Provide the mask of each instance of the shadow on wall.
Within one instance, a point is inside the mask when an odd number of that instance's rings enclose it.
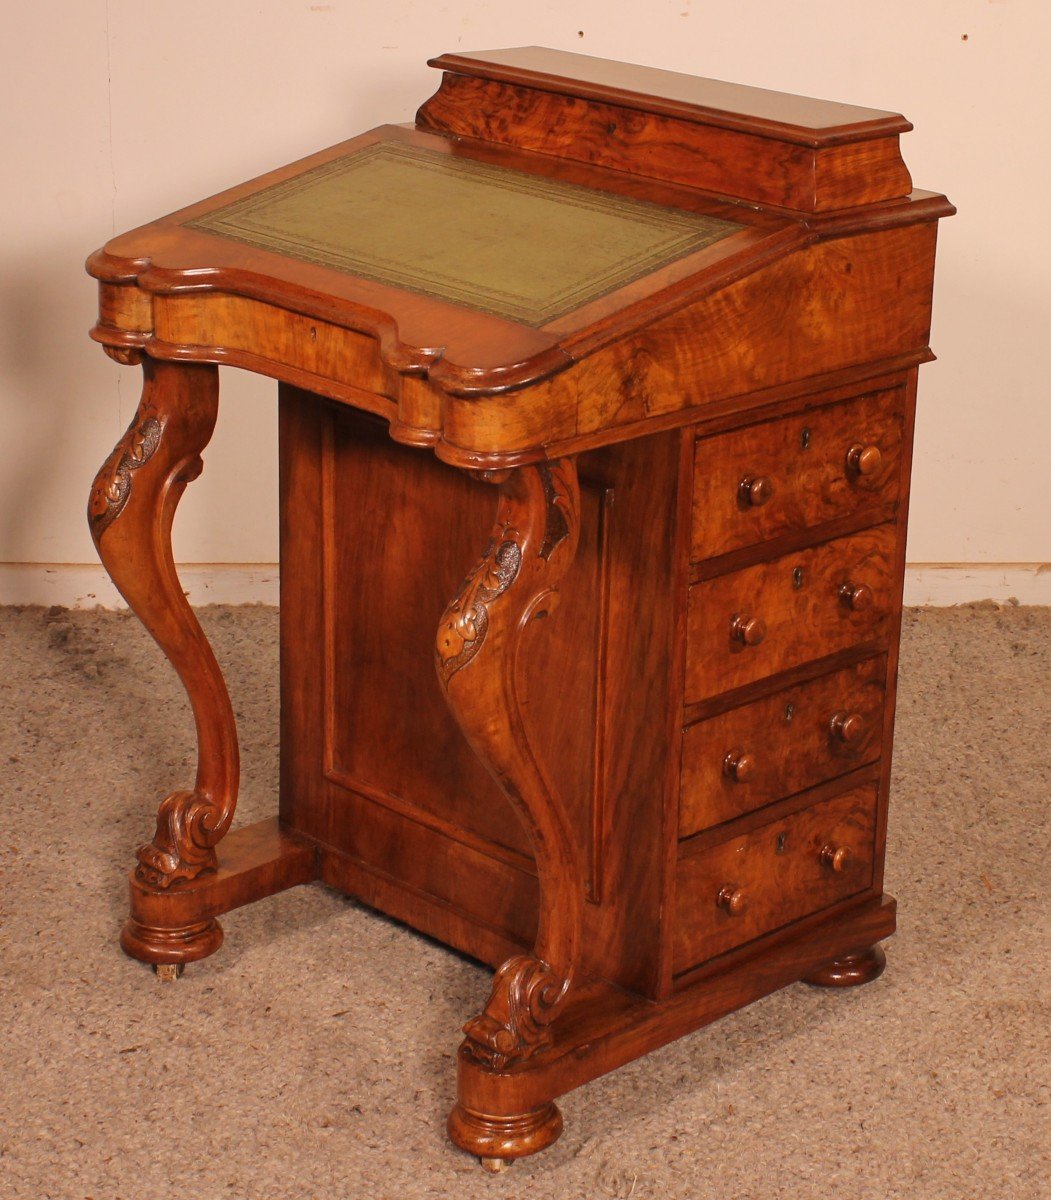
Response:
[[[0,442],[5,446],[4,469],[0,476],[0,561],[95,561],[85,517],[87,497],[95,472],[120,435],[111,398],[117,397],[121,417],[131,416],[127,403],[120,403],[120,382],[114,380],[113,367],[86,334],[95,317],[94,284],[84,273],[85,248],[79,243],[50,245],[45,254],[7,255],[0,265]]]
[[[108,230],[98,229],[71,245],[61,244],[31,256],[23,246],[18,256],[0,253],[0,444],[5,451],[0,480],[0,563],[99,564],[86,521],[86,506],[95,475],[134,416],[141,389],[141,369],[116,365],[88,335],[97,315],[97,284],[83,270],[87,254],[108,239]],[[241,561],[246,548],[251,562],[276,562],[276,386],[271,380],[239,370],[220,371],[220,415],[215,434],[204,454],[206,470],[180,503],[173,536],[176,561],[209,562]]]

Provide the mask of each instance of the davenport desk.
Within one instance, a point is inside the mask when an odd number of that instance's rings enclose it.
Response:
[[[101,291],[95,338],[116,361],[143,366],[145,386],[135,419],[99,472],[89,503],[90,529],[109,574],[179,672],[197,719],[197,781],[161,801],[154,838],[137,853],[123,949],[168,974],[220,948],[218,914],[316,878],[497,968],[488,1004],[464,1025],[451,1139],[495,1168],[551,1144],[562,1130],[557,1096],[795,980],[844,987],[876,978],[895,919],[883,875],[917,365],[927,360],[937,220],[954,212],[943,196],[914,190],[898,149],[903,117],[533,48],[436,58],[443,82],[411,126],[385,126],[115,239],[88,261]],[[239,776],[235,719],[221,673],[175,575],[169,534],[180,494],[197,473],[217,415],[217,364],[234,364],[280,380],[281,773],[278,817],[231,830]]]

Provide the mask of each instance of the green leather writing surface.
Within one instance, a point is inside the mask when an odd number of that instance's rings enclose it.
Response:
[[[534,326],[540,325],[743,228],[737,224],[395,142],[385,142],[349,154],[186,223],[189,227],[291,257]]]

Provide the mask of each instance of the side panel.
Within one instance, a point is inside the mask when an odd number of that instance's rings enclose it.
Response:
[[[487,961],[506,944],[530,945],[535,932],[537,887],[529,840],[505,798],[465,742],[441,695],[432,661],[435,630],[445,605],[484,550],[496,502],[496,489],[438,461],[430,453],[393,443],[384,423],[287,386],[281,390],[282,558],[282,820],[332,850],[325,878],[415,926]],[[542,762],[572,815],[586,861],[586,970],[641,991],[656,987],[671,626],[670,579],[678,439],[664,434],[580,459],[583,529],[577,557],[560,586],[560,603],[548,619],[529,628],[522,651],[524,717]]]

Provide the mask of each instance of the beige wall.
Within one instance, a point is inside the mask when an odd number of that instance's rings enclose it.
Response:
[[[137,400],[137,371],[113,365],[84,335],[93,318],[94,285],[82,272],[83,257],[112,234],[383,121],[407,121],[439,80],[424,59],[441,51],[534,43],[905,112],[917,127],[903,145],[916,184],[945,191],[961,211],[942,228],[932,344],[942,360],[923,369],[909,557],[913,563],[1034,563],[1051,559],[1051,419],[1046,346],[1051,336],[1051,220],[1047,218],[1050,6],[1040,0],[650,0],[535,0],[529,4],[479,0],[337,0],[327,4],[278,0],[0,0],[5,40],[0,85],[4,171],[0,255],[0,563],[93,563],[82,511],[93,472],[126,424]],[[176,525],[176,557],[185,562],[270,562],[276,557],[274,386],[231,370],[224,373],[224,405],[203,478],[189,490]]]

